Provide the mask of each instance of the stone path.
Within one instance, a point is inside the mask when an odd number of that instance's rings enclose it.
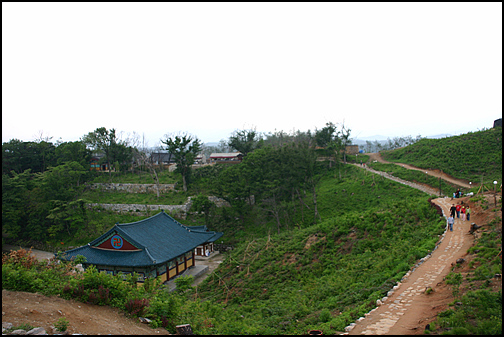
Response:
[[[446,230],[433,251],[419,261],[411,271],[407,273],[399,283],[379,302],[377,307],[346,328],[347,334],[353,335],[360,334],[366,335],[403,334],[411,334],[412,324],[417,326],[418,319],[410,319],[417,316],[414,312],[425,312],[431,309],[431,304],[426,297],[425,291],[429,287],[433,288],[439,283],[443,281],[443,277],[448,273],[452,263],[465,254],[472,244],[472,236],[467,235],[471,222],[456,219],[452,231]],[[446,197],[432,200],[441,207],[445,216],[449,213],[449,209],[453,201]],[[389,179],[390,176],[381,174]],[[409,321],[405,316],[410,316]],[[409,182],[404,182],[410,186]]]

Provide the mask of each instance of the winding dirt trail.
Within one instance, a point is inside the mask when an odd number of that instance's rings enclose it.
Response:
[[[417,266],[382,300],[383,304],[379,305],[364,317],[359,319],[351,330],[343,334],[356,335],[409,335],[424,334],[425,326],[434,320],[439,312],[446,310],[453,299],[451,288],[442,281],[459,258],[469,259],[467,251],[474,243],[474,236],[469,234],[470,224],[474,222],[481,224],[486,223],[496,216],[502,216],[501,211],[496,213],[478,208],[470,201],[470,197],[455,199],[444,197],[431,200],[436,204],[440,206],[445,217],[449,214],[449,210],[452,204],[463,204],[471,206],[472,212],[471,221],[466,221],[456,218],[453,231],[445,230],[432,253],[423,258]],[[436,190],[428,186],[415,184],[356,164],[356,166],[367,169],[372,172],[421,190],[426,193],[435,195]],[[427,170],[428,174],[442,178],[462,186],[464,182],[440,173],[436,170]],[[384,161],[377,153],[372,160]],[[411,165],[399,164],[404,167],[414,169]],[[433,289],[430,293],[426,293],[427,288]]]
[[[439,312],[447,309],[447,304],[453,300],[451,291],[442,281],[449,272],[451,267],[457,259],[465,257],[469,248],[473,245],[474,237],[468,233],[470,222],[456,219],[452,232],[447,230],[441,237],[439,244],[430,256],[425,257],[423,262],[399,284],[397,289],[384,300],[382,305],[378,307],[363,320],[357,323],[353,330],[348,334],[353,335],[363,334],[384,335],[402,335],[423,334],[425,325],[434,319]],[[439,198],[432,201],[442,208],[444,215],[449,214],[449,209],[452,203],[451,198]],[[425,290],[429,287],[433,289],[432,293],[426,295]]]
[[[472,187],[468,180],[457,179],[445,173],[440,170],[434,169],[424,169],[416,167],[412,165],[401,163],[388,162],[382,158],[380,153],[369,153],[370,161],[377,161],[381,163],[391,164],[395,164],[403,167],[408,169],[421,171],[425,172],[429,175],[440,178],[453,184],[458,185],[465,188],[470,188]]]

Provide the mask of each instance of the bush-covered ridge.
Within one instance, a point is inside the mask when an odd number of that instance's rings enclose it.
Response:
[[[462,135],[439,139],[423,139],[412,145],[403,148],[390,151],[381,151],[382,157],[388,161],[406,163],[422,168],[431,169],[439,169],[448,174],[455,177],[478,183],[483,179],[484,183],[488,183],[496,180],[502,183],[502,127],[496,127],[491,129],[468,133]]]

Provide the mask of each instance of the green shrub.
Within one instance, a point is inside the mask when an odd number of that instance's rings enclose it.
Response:
[[[69,322],[65,317],[60,317],[56,323],[54,323],[54,327],[59,331],[61,332],[65,332],[67,330],[69,323]]]

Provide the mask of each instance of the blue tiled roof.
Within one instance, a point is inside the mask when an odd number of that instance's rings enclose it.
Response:
[[[207,242],[214,242],[223,236],[223,233],[221,232],[216,232],[208,231],[206,225],[202,225],[204,226],[193,226],[187,227],[192,231],[203,233],[213,233],[213,235],[209,240],[208,238]]]
[[[140,221],[126,224],[117,224],[108,231],[87,245],[71,250],[65,252],[64,258],[69,260],[79,255],[86,257],[86,263],[98,265],[138,267],[154,265],[167,262],[185,253],[206,242],[212,242],[221,237],[224,233],[202,231],[201,229],[195,230],[181,224],[165,213],[161,212],[154,216]],[[103,249],[94,247],[94,245],[99,245],[107,237],[115,233],[121,236],[139,249],[134,251],[127,251]]]

